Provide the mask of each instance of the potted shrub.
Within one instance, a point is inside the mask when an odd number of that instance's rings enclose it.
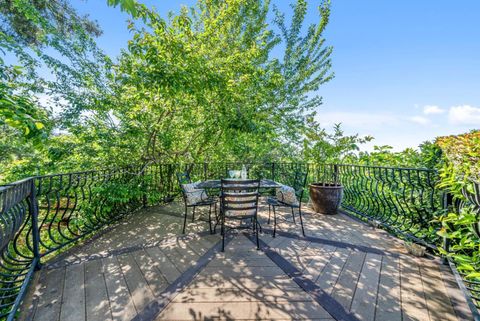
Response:
[[[310,197],[314,211],[318,213],[327,214],[336,214],[342,199],[343,193],[343,186],[339,183],[312,183],[309,187],[310,193]]]

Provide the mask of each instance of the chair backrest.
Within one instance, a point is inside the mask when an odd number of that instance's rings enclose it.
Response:
[[[187,196],[185,189],[183,185],[186,184],[190,184],[191,182],[190,176],[188,172],[178,172],[176,174],[178,182],[179,183],[183,198],[184,198],[185,201]]]
[[[292,186],[299,201],[301,202],[301,200],[303,196],[304,190],[306,183],[308,172],[297,171],[295,174],[294,181],[292,182]]]
[[[190,184],[191,182],[190,176],[188,172],[180,172],[176,174],[177,178],[178,181],[180,185],[186,184]]]
[[[248,216],[256,215],[257,211],[258,203],[260,180],[246,179],[247,180],[231,179],[221,179],[221,200],[222,212],[227,216],[234,216],[238,218],[242,216]]]

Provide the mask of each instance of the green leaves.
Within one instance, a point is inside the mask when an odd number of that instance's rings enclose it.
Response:
[[[86,18],[77,15],[66,0],[61,0],[65,10],[47,1],[36,1],[43,6],[29,5],[15,14],[39,29],[38,38],[21,40],[35,44],[33,54],[14,41],[29,35],[10,25],[3,42],[20,59],[22,68],[16,76],[15,82],[25,98],[39,93],[47,95],[55,109],[62,111],[53,122],[24,111],[32,118],[14,119],[9,114],[10,130],[27,136],[50,132],[54,122],[58,134],[50,137],[42,146],[33,149],[21,148],[9,153],[8,164],[25,172],[53,171],[144,161],[267,161],[297,158],[300,154],[300,147],[305,131],[305,120],[321,102],[320,97],[312,98],[312,94],[321,84],[330,79],[330,47],[324,46],[323,31],[328,21],[329,2],[322,2],[318,23],[311,27],[304,28],[306,1],[299,1],[292,7],[295,18],[283,37],[269,19],[272,8],[269,0],[198,0],[193,8],[184,8],[165,19],[152,9],[133,0],[107,0],[108,5],[130,13],[135,19],[128,24],[133,37],[115,64],[99,50],[94,41],[100,30]],[[36,75],[36,68],[41,65],[49,68],[53,77],[45,79]],[[280,47],[288,51],[287,58],[280,61],[273,54]],[[354,143],[344,142],[351,148],[356,148]],[[11,3],[20,4],[23,0],[15,0]],[[4,15],[15,13],[11,8]]]
[[[115,7],[119,5],[120,5],[121,10],[127,12],[133,16],[133,17],[137,17],[138,15],[137,5],[138,5],[137,1],[133,0],[107,0],[108,5],[111,6]]]
[[[18,130],[19,134],[24,137],[30,139],[39,139],[46,136],[45,126],[48,121],[46,112],[40,108],[32,101],[28,97],[13,93],[13,89],[4,83],[0,85],[0,126],[3,125],[9,126],[10,128]]]

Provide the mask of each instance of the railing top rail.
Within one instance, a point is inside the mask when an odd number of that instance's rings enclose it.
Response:
[[[383,166],[374,165],[356,164],[332,164],[330,165],[335,165],[341,167],[345,167],[349,166],[356,167],[368,168],[383,169],[400,170],[411,171],[417,171],[426,172],[437,173],[437,170],[433,169],[425,168],[403,167]],[[329,164],[324,164],[327,165]]]
[[[297,164],[306,165],[314,165],[346,167],[352,167],[376,169],[396,170],[403,171],[413,171],[433,173],[437,173],[436,169],[403,167],[383,166],[379,166],[373,165],[341,163],[337,164],[333,163],[307,162],[291,162],[193,162],[189,163],[187,162],[169,163],[159,162],[154,164],[159,165],[171,165],[182,166],[212,164],[218,165],[239,164],[245,164],[247,165],[252,164],[256,165],[263,164],[293,165]],[[29,177],[7,184],[0,185],[0,191],[7,189],[13,185],[17,185],[29,180],[36,179],[41,179],[72,175],[81,175],[96,174],[107,175],[113,171],[127,170],[130,168],[141,168],[143,165],[126,165],[121,167],[107,168],[92,170],[57,173],[41,175],[37,175]]]

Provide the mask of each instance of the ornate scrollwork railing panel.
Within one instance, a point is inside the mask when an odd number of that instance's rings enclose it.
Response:
[[[437,174],[434,170],[420,169],[383,167],[352,165],[337,165],[339,179],[344,187],[344,196],[342,207],[355,214],[368,219],[373,220],[398,234],[421,243],[430,247],[434,247],[437,240],[435,231],[438,227],[432,222],[436,211],[441,209],[441,193],[435,187],[437,180]]]
[[[35,210],[33,185],[31,179],[27,179],[7,186],[0,186],[0,300],[0,319],[13,319],[15,311],[16,311],[26,290],[26,286],[32,277],[34,270],[38,262],[38,257],[35,246],[32,225],[32,215]]]

